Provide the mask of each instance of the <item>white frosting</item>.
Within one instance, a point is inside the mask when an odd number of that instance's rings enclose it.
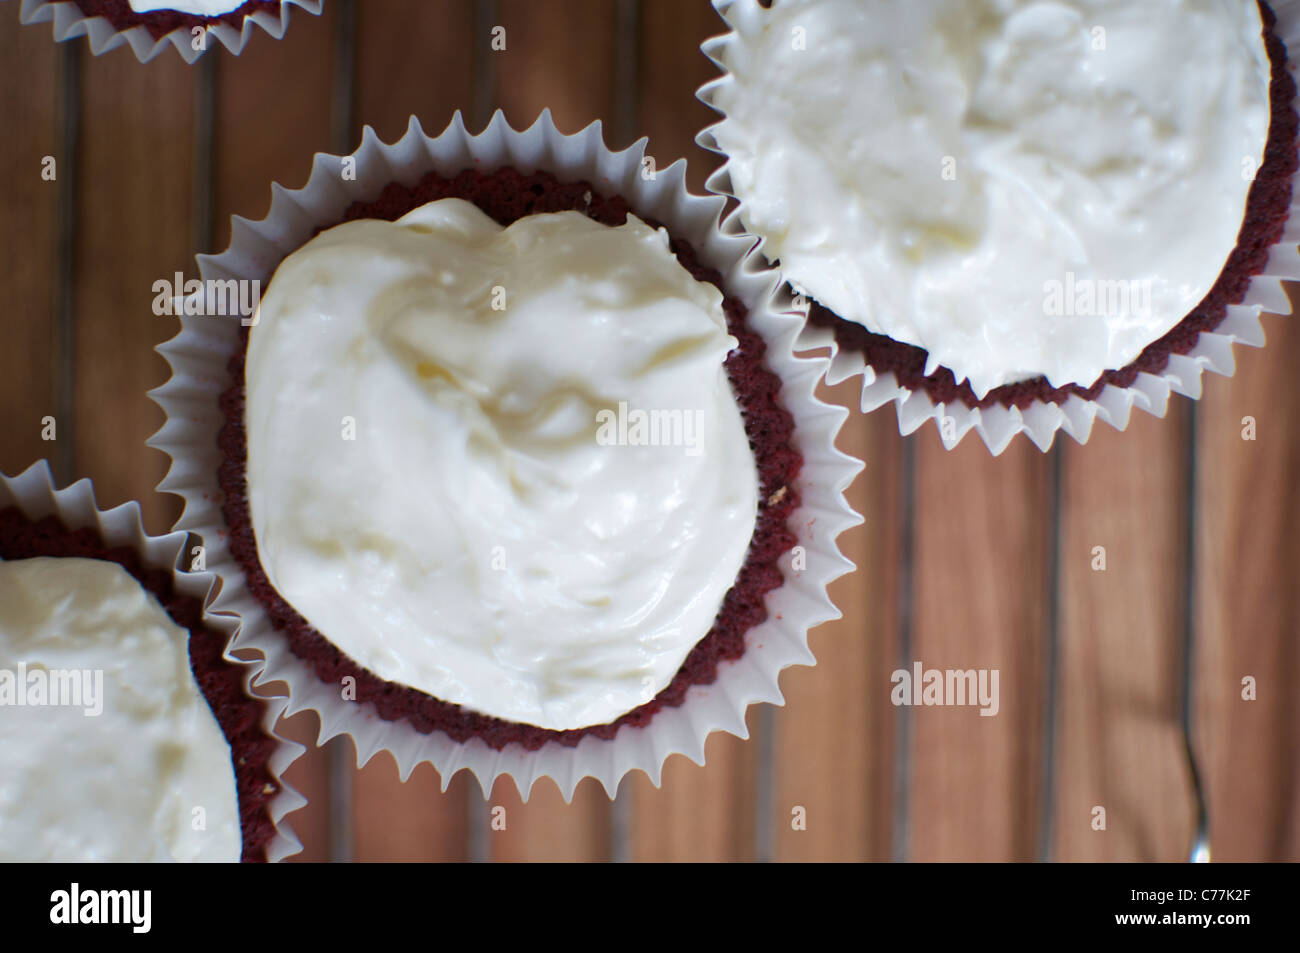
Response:
[[[81,558],[38,558],[0,562],[0,708],[0,860],[37,862],[238,861],[241,854],[241,833],[231,751],[189,668],[188,633],[172,621],[160,604],[117,563]],[[37,683],[54,681],[39,670],[76,679],[77,693],[37,692]]]
[[[246,369],[249,504],[262,564],[276,589],[331,642],[375,674],[489,715],[558,730],[607,723],[648,700],[668,684],[695,643],[707,633],[746,556],[757,512],[757,469],[722,362],[737,342],[729,335],[717,288],[694,280],[669,252],[667,235],[635,219],[611,229],[575,212],[529,216],[503,229],[466,201],[448,198],[415,210],[395,223],[364,219],[325,231],[285,260],[273,276],[250,336]],[[638,413],[677,411],[689,445],[605,445],[604,413],[624,403],[627,423]]]
[[[1267,138],[1269,69],[1257,4],[1240,0],[779,0],[770,12],[742,0],[726,14],[737,35],[722,54],[732,79],[719,86],[714,101],[727,117],[715,130],[747,228],[765,238],[764,254],[780,262],[789,281],[843,317],[930,352],[928,372],[945,365],[981,395],[999,385],[1044,374],[1053,385],[1093,383],[1104,370],[1123,367],[1189,313],[1210,289],[1237,240],[1250,182]]]
[[[130,0],[131,9],[138,13],[147,13],[162,10],[171,10],[203,17],[213,17],[233,11],[243,4],[247,0]]]

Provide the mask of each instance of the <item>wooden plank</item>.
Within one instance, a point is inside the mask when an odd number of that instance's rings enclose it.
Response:
[[[830,594],[845,617],[815,629],[809,640],[819,663],[813,668],[793,668],[781,677],[787,704],[776,716],[777,783],[774,800],[775,859],[794,861],[889,860],[891,843],[894,709],[888,702],[889,674],[898,666],[897,570],[901,543],[899,511],[901,438],[892,415],[852,413],[838,440],[839,449],[866,461],[866,468],[847,493],[850,504],[865,517],[866,523],[840,536],[841,550],[857,565],[857,571],[833,583]],[[823,401],[851,406],[861,391],[860,379],[820,389]],[[795,809],[803,808],[803,826],[796,825]]]
[[[1064,454],[1055,857],[1072,860],[1180,859],[1191,828],[1191,795],[1177,725],[1184,403],[1165,421],[1137,415],[1124,435],[1099,426],[1087,447],[1068,446]],[[1300,602],[1292,576],[1300,560],[1300,394],[1292,370],[1300,356],[1300,334],[1290,319],[1274,319],[1264,351],[1241,350],[1234,379],[1209,378],[1198,413],[1196,738],[1209,790],[1215,860],[1300,859],[1295,691]],[[918,461],[914,657],[933,668],[999,668],[1001,713],[994,719],[957,709],[913,708],[911,855],[918,859],[1031,859],[1036,851],[1046,602],[1048,461],[1023,442],[996,461],[971,439],[947,454],[929,426],[914,437]],[[80,51],[84,116],[77,224],[75,470],[95,478],[104,505],[139,498],[151,530],[166,530],[179,507],[153,490],[166,459],[142,445],[162,419],[143,393],[167,375],[151,347],[174,327],[150,313],[153,280],[193,269],[189,218],[195,70],[166,55],[142,67],[127,50],[93,58]],[[870,465],[850,495],[869,523],[842,539],[861,569],[832,590],[846,617],[812,635],[819,666],[790,671],[782,681],[789,704],[775,714],[774,848],[778,860],[883,859],[889,855],[894,718],[887,677],[897,663],[898,438],[891,412],[853,417],[842,442]],[[515,125],[526,125],[547,105],[565,131],[617,116],[617,4],[606,0],[501,0],[496,19],[508,32],[505,52],[475,34],[474,5],[453,0],[368,0],[357,4],[356,119],[393,139],[416,111],[433,133],[480,92],[472,82],[474,56],[488,56],[500,102]],[[62,48],[12,16],[0,23],[0,58],[19,67],[25,82],[0,94],[12,146],[0,152],[10,296],[23,317],[7,322],[9,347],[0,352],[1,468],[12,472],[51,452],[37,425],[55,399],[52,296],[56,184],[39,180],[39,158],[57,150],[54,84]],[[301,186],[315,151],[329,149],[335,9],[320,17],[297,17],[284,42],[259,35],[237,60],[218,50],[213,251],[226,246],[231,212],[261,217],[272,181]],[[714,735],[705,768],[671,758],[661,791],[637,775],[625,785],[631,857],[646,860],[753,859],[758,743]],[[723,26],[706,3],[692,0],[645,0],[639,6],[636,131],[648,134],[659,166],[687,154],[695,190],[716,160],[693,145],[694,134],[715,117],[693,94],[714,72],[697,43]],[[445,796],[427,765],[403,785],[383,756],[353,777],[354,856],[362,860],[458,860],[467,857],[466,817],[476,786],[462,775]],[[508,782],[493,792],[508,825],[485,839],[495,860],[599,860],[612,852],[611,807],[602,790],[588,780],[570,806],[544,781],[524,806]],[[312,861],[331,856],[330,759],[314,747],[316,717],[304,713],[283,726],[310,749],[288,775],[312,802],[290,818]],[[1090,829],[1095,804],[1108,807],[1106,833]],[[1258,679],[1258,700],[1241,699],[1241,677]],[[790,809],[807,808],[807,831],[791,830]],[[1107,571],[1092,570],[1092,546],[1106,545]],[[1242,441],[1243,417],[1254,417],[1257,440]],[[853,406],[852,383],[831,396]]]
[[[698,132],[718,120],[719,115],[696,98],[694,93],[701,85],[717,76],[717,69],[699,49],[701,43],[710,36],[724,32],[725,24],[709,4],[685,0],[650,0],[641,4],[640,81],[638,134],[649,135],[648,153],[654,157],[658,168],[664,168],[681,156],[688,160],[687,184],[691,190],[702,193],[708,174],[721,163],[721,158],[695,145],[694,138]]]
[[[1186,400],[1174,400],[1167,420],[1135,413],[1126,432],[1099,425],[1086,447],[1068,446],[1062,476],[1060,675],[1054,858],[1072,861],[1178,861],[1186,858],[1194,815],[1178,717],[1182,688],[1177,665],[1183,634],[1186,527]],[[1105,830],[1094,829],[1094,808],[1105,808]]]
[[[502,778],[494,786],[489,805],[483,816],[483,822],[489,825],[488,843],[491,860],[505,862],[596,862],[608,860],[610,856],[610,818],[611,802],[598,782],[588,777],[578,784],[571,804],[565,804],[557,786],[547,778],[535,785],[526,804],[521,799],[513,780]]]
[[[0,57],[23,82],[9,82],[0,89],[0,112],[8,132],[6,149],[0,150],[0,207],[5,209],[4,227],[0,229],[0,255],[7,264],[6,293],[9,316],[5,322],[6,346],[0,350],[0,406],[4,423],[0,445],[0,472],[18,473],[40,458],[55,458],[56,445],[42,438],[43,418],[57,415],[54,345],[55,326],[54,282],[56,273],[57,195],[66,179],[45,180],[42,175],[44,157],[53,156],[55,176],[73,176],[68,158],[58,154],[60,118],[56,112],[60,51],[51,41],[46,30],[22,27],[11,9],[0,21]],[[61,427],[70,440],[72,421],[55,421],[55,439]]]
[[[193,70],[174,56],[161,56],[142,66],[127,48],[103,56],[82,58],[80,152],[77,171],[79,203],[75,232],[75,471],[94,479],[100,505],[109,507],[135,498],[141,502],[146,529],[156,534],[169,530],[179,514],[179,499],[154,491],[169,465],[164,453],[145,447],[145,441],[162,426],[163,413],[145,394],[170,376],[167,365],[152,347],[175,334],[175,319],[153,315],[154,282],[187,270],[191,238],[191,146],[194,123]]]
[[[292,189],[302,186],[309,175],[313,153],[330,149],[330,90],[335,10],[327,3],[322,17],[296,16],[283,42],[253,42],[238,59],[218,53],[214,119],[212,252],[228,246],[232,213],[258,220],[267,213],[274,180]],[[293,860],[308,862],[331,858],[331,817],[330,752],[315,746],[319,724],[315,713],[303,713],[279,723],[281,732],[307,747],[306,753],[292,766],[288,779],[308,800],[308,805],[288,819],[305,847]],[[196,270],[192,260],[186,264],[187,273]],[[349,740],[345,757],[354,758]]]
[[[620,796],[628,798],[629,856],[635,860],[752,860],[755,855],[755,800],[758,758],[757,732],[763,720],[752,706],[748,716],[750,741],[716,733],[706,742],[704,768],[675,755],[664,766],[661,789],[656,790],[640,772],[625,781]],[[710,111],[693,100],[694,88],[707,77],[709,64],[697,48],[719,20],[708,6],[668,0],[639,4],[639,34],[635,45],[638,62],[635,123],[629,123],[633,136],[650,135],[649,153],[661,169],[683,154],[692,162],[687,179],[699,190],[710,158],[693,145],[693,138]],[[617,149],[631,144],[627,142],[610,142]],[[587,109],[600,108],[600,101],[592,101]]]
[[[917,860],[1026,860],[1034,857],[1037,788],[1040,766],[1048,514],[1049,460],[1026,440],[1019,440],[999,458],[993,458],[979,441],[968,438],[951,452],[944,450],[935,427],[927,425],[914,435],[917,454],[914,659],[928,669],[991,670],[999,671],[999,711],[995,717],[983,717],[976,707],[913,707],[910,857]]]
[[[468,110],[472,99],[474,35],[474,5],[457,0],[368,0],[357,5],[356,141],[363,125],[372,125],[383,140],[391,143],[406,131],[410,115],[418,116],[426,132],[432,135],[444,129],[456,109]]]
[[[1231,380],[1209,377],[1198,423],[1199,485],[1197,536],[1197,639],[1194,732],[1208,786],[1213,859],[1225,861],[1294,861],[1300,859],[1300,798],[1296,794],[1300,763],[1296,740],[1300,725],[1300,695],[1295,688],[1300,665],[1300,591],[1296,576],[1300,561],[1300,394],[1294,370],[1300,357],[1300,331],[1294,318],[1265,317],[1268,345],[1261,351],[1237,348],[1237,372]],[[1256,700],[1243,699],[1243,678],[1256,680]],[[1255,440],[1243,439],[1243,432],[1253,421]],[[1300,298],[1291,286],[1293,308]]]
[[[363,125],[372,125],[384,141],[393,142],[405,132],[411,115],[416,114],[430,135],[442,131],[455,109],[469,106],[473,73],[473,6],[456,0],[370,0],[356,5],[355,129],[348,148],[358,145]],[[378,756],[354,777],[352,810],[356,859],[370,861],[467,860],[469,843],[466,836],[467,798],[481,798],[478,785],[462,773],[443,794],[437,773],[427,764],[419,766],[405,784],[399,781],[391,756]]]
[[[561,131],[575,132],[597,118],[609,118],[613,103],[614,5],[606,0],[499,0],[488,34],[473,37],[470,47],[492,75],[499,105],[515,128],[530,126],[543,107],[550,107]],[[594,782],[584,781],[575,793],[575,803],[566,806],[552,782],[538,783],[527,803],[521,801],[511,781],[500,781],[493,789],[492,805],[506,808],[507,830],[492,832],[488,842],[492,857],[500,859],[604,859],[608,858],[610,818],[608,798]],[[493,33],[504,40],[504,49],[492,49]]]
[[[630,860],[657,862],[692,862],[751,861],[755,859],[755,820],[754,797],[758,751],[754,738],[759,708],[751,705],[748,714],[749,741],[715,731],[705,744],[705,766],[698,766],[681,755],[671,756],[664,766],[661,788],[655,788],[640,771],[625,779],[619,795],[631,797]]]
[[[296,16],[283,41],[252,44],[239,58],[221,56],[218,60],[213,166],[214,174],[212,251],[221,251],[229,245],[231,214],[256,219],[263,218],[270,206],[272,182],[278,182],[288,188],[299,188],[307,181],[315,152],[330,152],[330,100],[335,12],[327,3],[322,16]]]
[[[491,37],[477,37],[474,42],[486,45],[495,70],[498,104],[513,127],[519,128],[531,125],[543,108],[550,108],[557,126],[564,133],[574,133],[596,119],[610,120],[613,109],[614,42],[615,5],[607,0],[497,0],[497,26],[504,28],[505,50],[491,51]]]
[[[476,783],[463,773],[454,778],[446,794],[441,792],[441,782],[435,770],[426,762],[418,766],[405,783],[400,782],[392,755],[382,753],[371,760],[356,776],[353,788],[354,859],[358,862],[445,862],[466,860],[468,848],[465,807],[467,796],[479,796]]]

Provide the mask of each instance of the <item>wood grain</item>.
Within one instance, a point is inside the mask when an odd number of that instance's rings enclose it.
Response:
[[[610,858],[610,801],[599,783],[589,778],[583,780],[576,789],[571,803],[566,804],[557,786],[549,779],[543,779],[534,786],[526,803],[522,801],[513,780],[502,777],[494,786],[484,821],[489,824],[488,842],[491,860],[507,862],[557,862],[604,861]]]
[[[0,198],[4,227],[0,229],[0,254],[9,265],[4,281],[7,316],[4,321],[4,346],[0,348],[0,471],[14,475],[42,458],[54,458],[56,447],[42,437],[43,417],[55,417],[55,440],[61,427],[70,441],[73,421],[59,421],[55,356],[55,287],[57,271],[58,197],[62,180],[42,179],[43,157],[53,156],[55,176],[74,177],[69,157],[59,154],[58,80],[62,52],[39,30],[21,30],[9,23],[0,33],[0,59],[25,80],[0,85],[0,114],[10,132],[6,147],[0,150]]]
[[[315,715],[285,721],[284,732],[310,746],[288,777],[312,802],[290,818],[312,861],[349,852],[360,861],[469,860],[475,843],[493,860],[752,860],[766,843],[777,860],[887,859],[898,832],[913,860],[1029,860],[1039,855],[1052,545],[1059,539],[1058,672],[1051,856],[1063,860],[1176,860],[1186,856],[1193,794],[1178,721],[1186,543],[1194,542],[1194,735],[1209,801],[1215,860],[1300,860],[1300,645],[1300,496],[1300,332],[1290,318],[1269,320],[1263,351],[1240,350],[1233,379],[1209,378],[1195,413],[1196,473],[1186,472],[1189,404],[1177,399],[1165,421],[1136,415],[1125,434],[1098,426],[1088,445],[1062,448],[1058,538],[1050,502],[1053,461],[1022,441],[996,460],[972,437],[947,453],[931,427],[902,439],[891,408],[860,415],[852,382],[823,392],[854,409],[840,444],[868,461],[850,496],[867,521],[841,541],[860,569],[832,589],[845,617],[812,633],[818,666],[784,674],[785,708],[750,714],[751,740],[713,735],[704,768],[672,757],[657,791],[639,774],[625,780],[617,807],[589,780],[569,805],[544,781],[524,805],[507,781],[484,804],[476,783],[461,774],[445,795],[427,765],[402,784],[388,755],[332,784],[339,757],[315,748]],[[715,71],[697,47],[722,24],[704,0],[366,0],[354,4],[355,33],[339,36],[340,3],[326,3],[324,17],[295,16],[283,41],[258,34],[240,58],[215,49],[207,67],[187,67],[169,53],[143,66],[125,49],[101,57],[50,42],[48,26],[20,27],[14,3],[0,5],[0,57],[24,80],[0,90],[0,249],[7,261],[0,370],[0,468],[15,472],[59,448],[41,440],[39,423],[66,384],[74,396],[72,419],[58,421],[76,476],[94,477],[102,504],[140,499],[151,531],[168,529],[179,503],[154,491],[166,457],[143,446],[162,416],[144,394],[168,373],[152,349],[175,325],[151,314],[152,281],[193,269],[196,157],[205,70],[215,76],[210,251],[226,247],[230,215],[263,216],[273,180],[294,188],[306,181],[313,155],[370,123],[388,141],[402,133],[412,112],[437,133],[458,107],[484,116],[497,105],[520,127],[548,106],[564,132],[603,118],[612,147],[647,133],[658,166],[687,155],[695,191],[718,160],[693,144],[697,131],[717,118],[693,94]],[[933,668],[998,668],[1001,712],[992,719],[958,708],[894,709],[888,695],[909,611],[912,657]],[[74,186],[74,348],[56,351],[57,189]],[[80,66],[79,156],[59,157],[58,75],[68,48]],[[915,520],[910,537],[902,516],[904,461],[915,453]],[[334,92],[339,64],[355,79],[342,127]],[[906,771],[909,804],[895,803],[895,757]],[[42,156],[60,158],[58,184],[39,180]],[[480,832],[494,805],[505,808],[506,830]],[[1107,807],[1107,830],[1092,831],[1092,807]],[[506,50],[491,50],[491,26],[506,28]],[[807,830],[791,828],[792,807],[806,808]],[[898,724],[909,725],[911,745],[895,751]],[[1241,680],[1256,678],[1258,698],[1243,700]],[[1091,568],[1096,545],[1106,546],[1106,570]],[[900,578],[912,579],[911,600],[900,603]],[[1257,439],[1241,439],[1245,417],[1253,418]],[[762,754],[774,753],[770,791]],[[636,36],[616,33],[631,14]],[[893,830],[898,807],[910,826]],[[350,825],[351,843],[333,842]]]
[[[1176,861],[1187,857],[1193,825],[1192,798],[1179,721],[1182,687],[1178,668],[1184,627],[1184,570],[1186,539],[1186,401],[1177,400],[1167,420],[1136,413],[1124,434],[1099,425],[1087,447],[1066,447],[1062,483],[1060,724],[1056,800],[1056,858],[1069,860]],[[1105,808],[1105,830],[1093,830],[1093,809]]]
[[[491,51],[490,37],[476,37],[474,42],[486,45],[496,77],[497,104],[515,129],[530,126],[544,108],[550,108],[559,131],[572,134],[599,118],[608,124],[613,114],[614,37],[615,5],[607,0],[496,0],[497,22],[505,31],[506,49]],[[617,149],[621,144],[607,143]]]
[[[154,491],[169,466],[166,455],[143,444],[163,424],[164,414],[145,394],[169,378],[167,364],[152,348],[176,333],[176,320],[153,314],[154,282],[191,270],[188,261],[191,227],[191,148],[194,123],[193,71],[173,57],[160,57],[142,66],[127,48],[103,56],[83,58],[80,90],[81,112],[77,223],[75,238],[75,379],[74,470],[94,480],[99,504],[106,507],[134,499],[140,500],[146,529],[155,534],[168,531],[179,515],[179,500]]]
[[[447,0],[374,0],[356,5],[353,122],[355,128],[346,149],[359,146],[362,126],[371,125],[384,141],[393,142],[405,133],[411,115],[417,115],[428,134],[435,135],[448,124],[454,111],[469,102],[474,63],[473,37],[474,15],[471,5]],[[462,774],[453,779],[446,793],[441,791],[441,780],[429,764],[420,765],[406,783],[401,782],[390,755],[374,758],[354,778],[351,793],[355,858],[362,860],[440,861],[469,859],[467,831],[468,799],[482,799],[478,784]]]
[[[217,64],[213,200],[213,233],[211,248],[219,252],[229,245],[231,216],[236,214],[256,220],[264,217],[270,206],[272,182],[278,182],[288,188],[299,188],[307,181],[315,152],[330,152],[330,94],[333,65],[334,16],[328,3],[321,17],[296,17],[284,39],[280,43],[252,44],[241,57],[219,56]]]
[[[1199,480],[1196,595],[1197,619],[1196,687],[1193,729],[1207,778],[1213,860],[1300,860],[1300,693],[1296,687],[1300,664],[1300,457],[1300,391],[1295,370],[1300,359],[1300,332],[1295,318],[1264,317],[1267,345],[1263,350],[1237,349],[1237,374],[1230,380],[1209,378],[1198,422]],[[1256,700],[1243,699],[1243,678],[1256,680]],[[1255,440],[1242,439],[1252,421]]]
[[[911,707],[907,715],[913,720],[910,857],[917,860],[1026,860],[1034,858],[1043,701],[1044,635],[1048,533],[1048,459],[1023,440],[995,459],[976,441],[966,440],[951,452],[944,450],[935,427],[925,426],[911,438],[917,442],[914,659],[927,669],[998,670],[1000,699],[998,715],[985,718],[976,707]]]
[[[468,860],[467,816],[465,806],[469,797],[481,798],[477,785],[463,772],[453,779],[445,795],[441,790],[441,781],[436,771],[427,763],[420,764],[404,783],[399,779],[395,762],[390,754],[380,753],[358,772],[352,787],[353,807],[354,859],[359,862],[448,862]]]
[[[757,753],[755,734],[760,709],[753,705],[748,712],[749,741],[724,733],[711,734],[705,746],[705,764],[699,767],[682,755],[672,755],[665,764],[660,786],[657,790],[641,772],[624,779],[620,797],[626,792],[631,801],[630,852],[632,861],[681,862],[749,861],[755,859],[755,792]]]
[[[688,162],[687,185],[692,191],[703,192],[706,178],[721,162],[720,158],[695,144],[695,137],[700,130],[716,122],[719,116],[695,97],[695,90],[717,75],[717,70],[699,48],[699,42],[711,35],[722,32],[723,22],[709,4],[682,0],[652,0],[641,4],[639,58],[638,133],[649,136],[648,154],[655,158],[657,168],[665,168],[678,158],[686,158]]]
[[[405,133],[411,114],[419,118],[426,132],[433,136],[446,127],[456,109],[467,110],[471,101],[475,48],[473,7],[457,0],[368,0],[357,5],[355,118],[357,127],[355,139],[359,142],[360,126],[371,125],[385,142],[392,142]]]
[[[890,857],[895,710],[888,702],[889,675],[898,665],[897,571],[901,528],[899,512],[901,439],[888,416],[854,414],[846,424],[838,442],[839,449],[867,462],[864,470],[847,493],[850,504],[866,516],[866,523],[840,536],[841,550],[857,565],[857,571],[834,582],[830,594],[845,617],[815,629],[809,638],[818,665],[786,671],[780,680],[787,704],[776,714],[776,785],[771,822],[775,830],[776,860],[886,860]],[[862,390],[859,380],[821,389],[823,400],[851,405]]]
[[[514,128],[529,127],[544,107],[551,106],[556,124],[564,132],[575,132],[597,119],[609,120],[614,104],[612,81],[614,73],[614,8],[605,0],[533,0],[498,0],[488,34],[474,36],[470,44],[476,56],[484,57],[482,69],[491,72],[497,99],[488,106],[501,109]],[[527,803],[521,800],[512,781],[504,780],[494,786],[490,806],[506,808],[507,829],[490,832],[488,845],[491,857],[504,860],[608,860],[610,840],[610,804],[600,787],[589,780],[578,787],[573,804],[567,805],[549,780],[536,785]],[[493,29],[502,27],[505,49],[493,49]],[[563,70],[552,68],[558,62],[566,64]]]

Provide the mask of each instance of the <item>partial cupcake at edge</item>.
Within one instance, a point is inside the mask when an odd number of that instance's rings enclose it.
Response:
[[[282,817],[303,802],[280,778],[301,748],[278,738],[271,728],[284,702],[254,697],[247,689],[248,667],[224,657],[233,624],[204,614],[213,576],[177,571],[177,562],[189,559],[185,535],[147,537],[134,504],[101,512],[86,481],[57,492],[43,462],[14,478],[0,474],[0,734],[5,752],[4,782],[0,787],[0,860],[7,862],[256,862],[279,860],[299,848]]]
[[[219,534],[270,629],[342,707],[362,707],[388,726],[476,748],[490,767],[456,751],[437,767],[499,771],[499,755],[618,741],[621,732],[648,728],[744,655],[769,614],[768,595],[808,569],[807,548],[818,551],[802,595],[769,621],[806,656],[806,628],[833,615],[822,576],[849,568],[832,541],[855,518],[840,495],[859,465],[830,447],[842,415],[810,397],[822,364],[788,363],[798,318],[766,312],[761,334],[744,300],[688,239],[656,219],[656,207],[716,226],[718,200],[686,197],[678,168],[644,187],[652,197],[619,194],[618,183],[641,182],[639,156],[609,153],[594,135],[561,137],[547,116],[519,134],[498,118],[479,141],[455,123],[438,141],[412,130],[400,144],[374,147],[397,172],[321,199],[322,157],[300,201],[285,204],[283,221],[312,224],[300,247],[257,255],[269,279],[254,317],[243,321],[221,362],[219,456],[220,527],[190,526],[207,538]],[[604,751],[567,762],[564,788],[588,772],[616,787],[620,754]],[[757,688],[739,682],[727,704],[743,713],[746,696],[771,698],[776,674],[760,672]],[[816,460],[804,459],[790,407],[805,415]],[[671,732],[642,746],[661,760],[684,743]],[[523,162],[478,153],[504,137]],[[715,725],[687,719],[688,751]],[[742,261],[748,242],[707,238]],[[820,509],[821,527],[799,531],[809,504]],[[166,432],[154,441],[191,469]],[[205,381],[214,381],[215,352],[203,357]],[[225,276],[212,259],[203,273]]]
[[[1122,429],[1133,406],[1162,414],[1170,390],[1198,397],[1202,367],[1232,373],[1231,342],[1262,344],[1259,310],[1290,310],[1276,279],[1300,275],[1293,241],[1283,247],[1297,166],[1295,90],[1284,41],[1298,21],[1292,0],[1179,0],[1141,4],[1118,0],[771,0],[714,0],[731,32],[704,45],[724,74],[699,92],[724,118],[701,135],[701,142],[727,158],[709,187],[737,198],[739,219],[810,309],[807,342],[835,342],[839,377],[862,373],[864,411],[894,401],[905,433],[933,418],[950,447],[973,428],[999,453],[1021,431],[1045,449],[1060,428],[1083,442],[1098,417]]]
[[[291,9],[319,15],[323,0],[21,0],[20,18],[24,24],[52,22],[56,42],[87,36],[92,52],[98,55],[127,43],[141,62],[148,61],[168,47],[174,47],[184,60],[193,63],[212,46],[220,45],[238,55],[256,29],[262,29],[275,39],[282,38],[289,22]]]

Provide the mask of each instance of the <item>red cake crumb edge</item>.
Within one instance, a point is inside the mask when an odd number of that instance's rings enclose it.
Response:
[[[588,735],[611,740],[622,726],[645,726],[661,708],[680,706],[690,686],[714,683],[719,663],[743,655],[745,633],[768,617],[763,597],[784,582],[777,560],[798,541],[786,524],[800,501],[792,484],[803,466],[803,457],[789,444],[795,423],[776,402],[782,380],[762,365],[767,344],[747,326],[747,307],[722,289],[722,276],[700,263],[692,246],[670,234],[672,252],[695,278],[722,290],[729,331],[740,342],[725,363],[759,469],[760,509],[746,559],[709,632],[696,644],[670,684],[652,700],[607,724],[560,731],[494,718],[433,697],[408,686],[384,680],[360,667],[320,634],[277,593],[260,564],[246,499],[243,365],[248,331],[243,327],[243,345],[229,363],[232,382],[220,399],[225,421],[218,438],[223,460],[218,473],[231,551],[246,573],[250,588],[296,656],[310,664],[323,682],[337,685],[345,675],[356,679],[356,702],[372,704],[383,720],[406,720],[421,734],[440,730],[459,743],[477,737],[497,751],[514,742],[533,752],[551,740],[572,747]],[[630,209],[623,197],[603,197],[586,182],[563,183],[545,171],[524,175],[510,168],[488,173],[468,169],[449,179],[431,171],[412,188],[390,183],[375,201],[352,204],[341,221],[371,218],[394,220],[415,208],[443,197],[467,199],[503,226],[535,213],[577,210],[608,226],[624,224]]]
[[[178,28],[208,27],[220,22],[239,28],[247,16],[264,11],[278,13],[282,5],[280,0],[248,0],[234,10],[211,17],[207,17],[174,10],[161,10],[145,13],[136,12],[131,6],[129,0],[73,0],[86,16],[101,17],[109,21],[116,30],[125,31],[138,26],[144,26],[155,39],[160,39]]]
[[[943,366],[927,377],[924,372],[928,354],[924,349],[891,339],[845,319],[816,302],[810,303],[809,323],[830,329],[839,347],[865,356],[866,364],[878,372],[894,374],[900,386],[912,391],[924,390],[935,404],[961,403],[972,409],[984,409],[997,404],[1024,409],[1038,402],[1062,404],[1075,395],[1092,402],[1108,384],[1128,389],[1141,373],[1158,375],[1166,369],[1171,356],[1188,354],[1196,344],[1202,332],[1215,330],[1226,317],[1228,305],[1241,303],[1253,277],[1262,273],[1268,262],[1269,249],[1281,239],[1290,212],[1293,179],[1300,163],[1295,150],[1300,121],[1295,109],[1296,83],[1287,66],[1287,49],[1274,30],[1277,15],[1261,0],[1266,45],[1271,65],[1270,96],[1271,119],[1263,163],[1250,190],[1238,242],[1214,286],[1192,312],[1166,334],[1146,347],[1135,361],[1121,369],[1105,371],[1091,387],[1071,384],[1055,388],[1043,377],[995,388],[979,399],[966,380],[958,384],[951,370]]]
[[[54,516],[32,521],[13,505],[0,511],[0,558],[6,561],[46,556],[88,558],[117,563],[127,570],[141,586],[154,595],[175,623],[188,631],[191,670],[232,751],[238,797],[242,839],[242,863],[266,862],[266,849],[276,833],[269,806],[281,788],[268,767],[278,742],[262,730],[265,703],[244,693],[242,668],[223,659],[225,637],[203,626],[201,600],[175,593],[170,571],[146,567],[135,550],[129,547],[107,547],[93,529],[69,530]]]

